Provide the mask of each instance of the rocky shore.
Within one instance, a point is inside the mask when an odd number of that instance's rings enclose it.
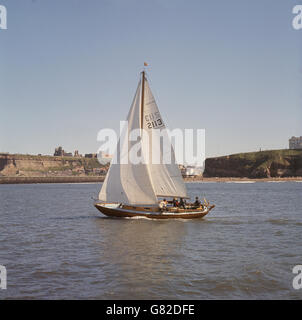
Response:
[[[302,177],[291,177],[263,178],[251,178],[243,177],[245,178],[231,177],[195,177],[193,178],[185,178],[183,179],[187,182],[205,182],[203,183],[212,182],[227,183],[231,182],[238,183],[247,183],[252,182],[250,183],[257,182],[276,182],[295,181],[302,182]]]
[[[46,183],[86,183],[103,182],[104,180],[104,176],[93,176],[75,177],[57,176],[55,177],[0,177],[0,184],[25,184]]]

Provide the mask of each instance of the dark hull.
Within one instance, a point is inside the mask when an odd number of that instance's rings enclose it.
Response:
[[[141,211],[139,212],[136,210],[126,210],[118,208],[111,208],[107,207],[103,204],[96,203],[95,206],[97,209],[105,215],[111,217],[127,218],[136,217],[145,217],[151,219],[192,219],[201,218],[205,216],[215,207],[214,205],[204,210],[183,210],[183,212],[147,212],[145,213]]]

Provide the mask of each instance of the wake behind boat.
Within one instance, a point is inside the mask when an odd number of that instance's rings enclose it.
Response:
[[[117,148],[99,195],[99,201],[94,204],[97,209],[107,216],[116,217],[145,217],[155,219],[186,219],[201,218],[208,214],[215,206],[210,204],[205,200],[203,204],[198,201],[193,204],[186,204],[184,199],[189,199],[181,173],[175,159],[175,154],[164,123],[150,88],[144,71],[143,70],[134,99],[127,118],[128,125],[124,130],[119,140]],[[170,159],[168,163],[163,160],[166,154],[162,147],[160,140],[155,139],[155,134],[159,133],[165,141],[169,141]],[[132,150],[138,150],[139,145],[141,161],[130,161]],[[139,141],[132,141],[130,137],[137,129],[140,133]],[[171,198],[175,201],[170,201],[163,205],[159,198]],[[154,157],[161,161],[153,162]],[[176,199],[181,199],[178,205]]]

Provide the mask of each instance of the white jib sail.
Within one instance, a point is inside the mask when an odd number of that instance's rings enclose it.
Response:
[[[186,188],[182,176],[175,158],[175,154],[163,120],[161,116],[155,100],[146,78],[145,83],[143,128],[148,132],[149,140],[149,166],[150,174],[154,191],[157,196],[168,197],[187,197]],[[152,139],[152,131],[155,138],[154,131],[157,131],[157,135],[162,135],[161,144],[159,139]],[[155,158],[157,158],[157,163],[154,163]]]

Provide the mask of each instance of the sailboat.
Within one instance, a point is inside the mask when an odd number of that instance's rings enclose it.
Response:
[[[175,155],[171,142],[170,145],[170,163],[165,163],[162,161],[165,156],[164,152],[157,140],[153,138],[152,131],[155,130],[165,132],[166,127],[162,118],[151,90],[144,70],[141,74],[136,92],[127,119],[128,124],[122,133],[105,179],[99,194],[99,200],[93,205],[106,216],[115,217],[143,217],[153,219],[186,219],[201,218],[208,214],[215,206],[210,204],[204,199],[204,203],[197,206],[186,204],[184,199],[189,199],[184,181],[175,159]],[[143,160],[136,163],[129,161],[129,155],[134,145],[139,145],[140,149],[140,155]],[[178,198],[183,200],[182,206],[173,206],[171,201],[166,201],[163,207],[161,197],[165,200]],[[139,130],[141,134],[138,141],[133,142],[129,137],[133,130]],[[161,161],[157,162],[152,161],[154,155],[158,156]]]

